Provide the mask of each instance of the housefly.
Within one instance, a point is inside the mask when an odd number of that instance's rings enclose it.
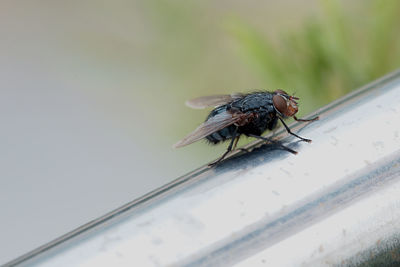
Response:
[[[318,117],[306,120],[302,119],[298,119],[295,115],[298,111],[298,104],[296,101],[300,98],[289,95],[284,90],[277,90],[273,92],[264,91],[245,94],[219,95],[199,97],[186,102],[186,105],[192,108],[201,109],[208,107],[215,107],[210,113],[205,121],[198,128],[174,145],[175,148],[183,147],[204,138],[214,145],[227,140],[231,141],[225,153],[217,160],[209,165],[218,164],[233,149],[235,149],[239,138],[243,135],[264,140],[276,144],[285,150],[297,155],[297,152],[270,139],[261,135],[267,130],[273,130],[276,126],[279,119],[288,133],[298,138],[303,141],[311,142],[311,140],[302,137],[292,132],[283,119],[288,117],[292,117],[297,121],[305,122],[316,121]]]

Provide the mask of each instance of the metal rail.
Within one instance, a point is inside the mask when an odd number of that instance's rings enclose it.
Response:
[[[313,140],[311,144],[299,142],[281,130],[274,138],[281,138],[282,142],[298,151],[298,155],[293,155],[272,145],[251,144],[252,151],[248,153],[240,152],[213,168],[203,167],[162,187],[19,258],[5,265],[54,266],[223,266],[231,265],[246,266],[355,266],[366,263],[387,264],[400,264],[400,71],[397,71],[339,100],[316,112],[320,117],[319,121],[307,125],[296,123],[291,125],[292,129]]]

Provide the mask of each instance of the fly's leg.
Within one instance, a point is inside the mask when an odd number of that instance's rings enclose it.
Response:
[[[222,161],[231,150],[232,152],[232,148],[234,143],[237,137],[237,140],[235,146],[236,146],[238,140],[240,136],[241,135],[237,135],[237,129],[236,127],[233,137],[232,136],[231,141],[225,153],[217,160],[209,164],[210,167],[215,165]]]
[[[299,119],[295,116],[293,116],[293,117],[295,121],[304,122],[312,122],[318,120],[319,120],[319,116],[313,117],[315,118],[307,119]]]
[[[297,135],[298,134],[296,134],[292,132],[291,132],[290,128],[286,125],[282,118],[279,117],[280,122],[281,121],[285,128],[288,133],[302,140],[303,141],[309,142],[309,144],[312,140],[311,139],[307,139]]]
[[[289,152],[293,154],[297,154],[298,152],[294,150],[290,149],[292,148],[287,147],[272,139],[266,137],[250,134],[248,136],[252,137],[266,141],[267,141],[276,145]]]
[[[231,140],[231,141],[225,153],[217,160],[209,164],[208,166],[210,166],[210,167],[215,165],[222,161],[226,156],[232,149],[233,144],[235,140],[235,138],[234,136]]]
[[[240,138],[240,134],[239,136],[238,134],[235,140],[235,142],[233,146],[232,150],[235,150],[238,142]],[[244,148],[238,148],[238,150],[245,152],[249,152],[249,150]]]
[[[232,150],[235,150],[237,145],[240,138],[240,135],[236,136],[234,144]]]

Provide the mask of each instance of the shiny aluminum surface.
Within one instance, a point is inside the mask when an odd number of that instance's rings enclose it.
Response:
[[[311,124],[297,123],[290,125],[294,132],[313,140],[311,144],[297,141],[282,130],[273,138],[280,138],[284,144],[298,151],[297,156],[270,145],[251,144],[253,150],[248,153],[239,152],[214,168],[203,167],[117,210],[17,259],[9,264],[48,266],[297,266],[353,266],[364,262],[381,263],[400,263],[400,72],[395,72],[339,100],[316,112],[320,116],[320,120]]]

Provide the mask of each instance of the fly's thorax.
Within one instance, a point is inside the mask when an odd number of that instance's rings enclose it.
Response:
[[[252,112],[263,111],[270,112],[274,111],[273,101],[272,100],[273,94],[269,92],[259,92],[257,93],[252,93],[247,95],[243,98],[235,101],[230,104],[233,108],[239,109],[240,111],[245,113],[248,112]]]

